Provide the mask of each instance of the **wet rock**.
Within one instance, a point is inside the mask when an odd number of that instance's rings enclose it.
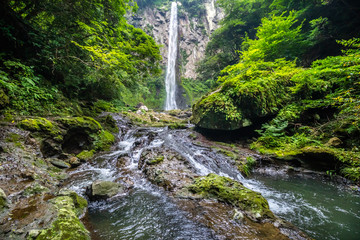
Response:
[[[43,140],[41,143],[40,149],[42,153],[45,158],[51,157],[57,155],[59,155],[62,151],[61,146],[58,142],[53,140],[53,139],[48,138],[48,139]]]
[[[148,111],[149,109],[144,105],[140,107],[137,109],[143,111]]]
[[[143,106],[146,106],[141,102],[140,102],[134,107],[138,109],[139,108]]]
[[[69,160],[69,165],[70,163],[71,167],[76,167],[82,164],[81,163],[81,162],[79,158],[75,157],[71,157]]]
[[[50,163],[56,167],[61,168],[68,168],[71,166],[65,162],[61,160],[56,159],[52,159],[51,158]]]
[[[330,139],[329,140],[326,144],[328,146],[334,147],[338,147],[343,143],[338,137],[334,137]]]
[[[0,188],[0,213],[6,208],[8,207],[8,202],[7,197],[4,191],[2,191],[4,190]]]
[[[156,121],[157,123],[160,119],[157,117],[153,115],[150,115],[151,122],[152,121]]]
[[[91,200],[97,200],[110,198],[120,193],[124,193],[124,189],[121,184],[109,181],[95,181],[89,188],[88,186],[86,193]]]
[[[33,229],[29,231],[27,237],[31,239],[35,239],[40,235],[41,231],[42,230]]]

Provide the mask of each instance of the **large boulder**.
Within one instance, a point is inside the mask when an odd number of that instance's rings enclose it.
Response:
[[[234,130],[251,125],[251,121],[244,117],[240,109],[236,106],[231,98],[225,95],[219,91],[216,91],[203,98],[195,104],[193,106],[193,115],[192,122],[199,127],[208,129],[221,130]]]
[[[215,198],[239,208],[241,210],[245,212],[248,216],[254,220],[262,219],[266,218],[271,219],[275,219],[275,217],[269,208],[269,205],[266,199],[259,193],[251,190],[243,186],[241,183],[226,177],[219,176],[215,174],[209,174],[209,175],[195,179],[194,183],[188,187],[191,192],[195,193],[207,198]]]
[[[122,193],[124,192],[124,188],[121,184],[109,181],[94,181],[87,189],[86,193],[91,200],[98,200],[110,198],[118,194],[118,193]]]

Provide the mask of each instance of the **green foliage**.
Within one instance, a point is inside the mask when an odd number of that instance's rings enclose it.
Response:
[[[249,176],[253,167],[256,165],[256,160],[252,157],[250,156],[246,158],[246,163],[240,166],[239,169],[239,170],[247,176]]]
[[[115,141],[115,137],[109,132],[105,130],[102,130],[99,134],[93,135],[92,134],[93,139],[94,137],[93,148],[98,151],[105,150],[109,150],[111,146]]]
[[[178,0],[181,2],[182,6],[183,7],[184,7],[191,17],[196,18],[198,18],[205,15],[206,14],[206,10],[202,1],[196,0]]]
[[[359,59],[360,53],[357,39],[353,39],[349,41],[338,41],[345,46],[351,47],[350,51],[344,50],[344,56],[337,56],[315,61],[311,68],[294,75],[291,79],[294,85],[290,88],[292,97],[288,105],[282,109],[272,121],[263,125],[263,130],[259,132],[261,136],[252,145],[252,147],[263,153],[269,153],[282,157],[309,153],[314,154],[326,154],[335,158],[341,163],[342,169],[339,173],[348,178],[355,181],[359,181],[359,171],[360,155],[358,147],[358,135],[360,132],[359,117],[360,111],[360,91],[359,87],[360,75],[360,64]],[[330,145],[326,142],[335,136],[342,140],[342,149]],[[318,115],[322,112],[327,114],[322,116]]]
[[[341,38],[348,39],[358,35],[354,30],[359,24],[359,20],[352,9],[358,8],[358,4],[353,1],[346,1],[336,0],[330,1],[314,0],[305,0],[301,1],[293,0],[218,0],[216,4],[224,10],[225,16],[220,23],[220,28],[214,31],[210,37],[210,41],[206,48],[206,57],[200,63],[197,69],[200,81],[212,81],[213,84],[222,69],[229,65],[235,64],[239,59],[238,52],[249,48],[245,42],[257,41],[253,49],[262,49],[261,54],[253,51],[250,52],[252,57],[262,57],[268,60],[284,57],[288,59],[299,59],[298,63],[306,66],[316,59],[324,58],[330,55],[335,55],[339,53],[339,49],[335,44],[334,36]],[[286,28],[279,29],[280,25],[285,26],[284,22],[278,25],[274,24],[278,21],[272,21],[281,18],[288,18],[286,22],[289,24]],[[261,24],[265,34],[261,36],[262,40],[256,38],[257,29]],[[290,12],[289,16],[281,15],[285,12]],[[265,33],[271,33],[270,37]],[[298,29],[301,25],[302,30]],[[296,18],[291,20],[292,16]]]
[[[55,108],[53,102],[61,98],[61,96],[56,88],[49,85],[46,81],[35,74],[34,68],[23,64],[20,60],[14,59],[16,60],[10,60],[4,61],[0,67],[0,86],[1,94],[4,95],[2,102],[5,105],[10,104],[8,107],[18,112],[18,114],[30,114],[38,112],[50,111]]]
[[[182,86],[186,92],[186,94],[189,98],[189,101],[190,105],[191,105],[201,98],[204,95],[209,91],[209,87],[202,83],[202,82],[195,79],[186,78],[182,78],[181,80]]]
[[[243,61],[255,61],[264,59],[266,61],[272,61],[279,58],[284,58],[288,60],[293,60],[297,57],[300,56],[306,47],[307,42],[304,41],[304,36],[301,34],[302,24],[295,26],[298,21],[296,18],[298,13],[291,11],[287,16],[285,12],[278,16],[273,15],[269,18],[263,18],[261,21],[261,25],[257,28],[256,39],[251,39],[247,36],[242,44],[242,50],[240,58]]]
[[[360,167],[346,167],[341,170],[341,173],[346,177],[355,182],[360,180]]]
[[[81,1],[25,1],[6,1],[0,5],[12,12],[0,18],[0,30],[8,32],[0,37],[8,43],[9,47],[1,57],[0,74],[0,108],[6,106],[23,114],[43,114],[62,111],[73,114],[77,112],[63,96],[89,101],[101,100],[118,100],[122,98],[122,91],[128,91],[144,93],[145,81],[149,76],[154,76],[160,73],[159,62],[161,58],[158,46],[153,39],[142,31],[127,23],[125,14],[136,11],[137,7],[136,3],[131,0]],[[13,51],[17,53],[22,60],[15,60],[9,57],[13,55]],[[20,25],[22,29],[14,29]]]

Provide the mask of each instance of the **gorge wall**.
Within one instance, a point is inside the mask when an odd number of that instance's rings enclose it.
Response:
[[[196,63],[200,61],[205,55],[205,49],[211,34],[219,25],[219,21],[223,18],[224,14],[220,8],[216,7],[216,0],[199,0],[196,6],[189,7],[182,3],[188,1],[178,1],[179,44],[178,51],[178,59],[177,63],[179,71],[177,75],[178,86],[177,95],[177,103],[180,108],[186,108],[187,102],[184,98],[185,92],[181,85],[181,77],[194,79],[197,77],[196,68]],[[159,6],[150,5],[141,6],[136,14],[130,17],[130,23],[137,27],[142,29],[148,34],[153,37],[158,44],[161,45],[162,64],[166,66],[168,60],[169,32],[171,2],[166,2]]]
[[[179,2],[178,1],[179,29],[179,46],[181,70],[181,76],[187,78],[196,78],[195,65],[198,61],[204,57],[205,49],[208,42],[210,34],[218,27],[219,20],[223,17],[223,12],[215,4],[216,0],[199,0],[201,3],[197,13],[192,12]],[[138,13],[131,17],[131,23],[136,27],[143,29],[148,34],[154,37],[154,38],[158,44],[162,45],[161,52],[163,59],[163,64],[167,63],[168,42],[170,15],[170,3],[168,2],[163,5],[158,7],[151,6],[139,9]]]

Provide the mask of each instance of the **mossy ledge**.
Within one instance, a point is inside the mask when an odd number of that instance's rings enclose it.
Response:
[[[43,139],[49,138],[54,140],[57,147],[59,149],[64,147],[69,140],[76,141],[78,135],[83,138],[80,140],[88,142],[88,144],[85,148],[80,150],[77,154],[82,151],[79,158],[82,160],[86,160],[92,157],[95,151],[99,151],[108,150],[115,141],[114,135],[104,129],[100,123],[91,117],[63,117],[51,120],[44,118],[29,118],[21,120],[17,125],[18,127],[31,132],[36,137]],[[73,142],[67,145],[77,145]]]
[[[58,140],[62,140],[61,132],[58,126],[45,118],[38,117],[40,118],[31,118],[25,119],[19,122],[18,125],[20,128],[33,132],[39,132],[47,134],[58,139]]]
[[[238,182],[229,178],[216,175],[212,173],[206,176],[195,179],[194,183],[187,187],[193,193],[198,194],[206,198],[214,198],[219,200],[230,204],[238,208],[246,213],[250,218],[258,220],[267,219],[273,219],[275,218],[274,214],[270,211],[268,202],[261,194],[248,189]]]

